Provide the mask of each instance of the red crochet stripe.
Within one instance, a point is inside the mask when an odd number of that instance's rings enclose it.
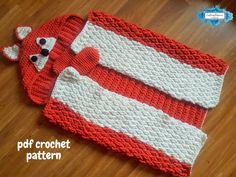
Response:
[[[130,157],[134,157],[144,164],[147,164],[154,168],[157,168],[166,173],[169,173],[174,176],[181,177],[185,177],[189,175],[191,169],[190,165],[180,162],[172,157],[168,156],[160,150],[157,150],[146,144],[140,141],[135,138],[132,138],[123,133],[117,132],[109,128],[104,128],[92,123],[87,121],[80,115],[74,112],[67,106],[61,103],[55,99],[50,99],[44,110],[44,114],[49,120],[49,121],[61,126],[64,129],[82,137],[86,139],[92,140],[101,145],[113,150],[117,152],[124,153]]]
[[[168,38],[163,35],[149,31],[151,30],[141,28],[136,25],[129,22],[129,23],[123,20],[112,16],[103,12],[97,11],[91,11],[87,19],[94,24],[99,26],[107,30],[113,31],[117,34],[129,38],[127,39],[138,41],[144,45],[149,46],[155,48],[158,52],[162,52],[179,61],[190,65],[195,68],[199,68],[205,71],[209,72],[213,72],[218,75],[223,75],[226,71],[228,66],[225,62],[213,56],[206,54],[200,52],[200,51],[193,49],[174,40]]]
[[[147,104],[163,111],[164,112],[177,119],[199,128],[200,128],[203,122],[207,110],[197,105],[184,101],[176,99],[165,93],[147,85],[139,81],[124,75],[114,70],[104,67],[98,64],[90,73],[86,74],[89,77],[106,89],[111,91]],[[83,60],[80,61],[80,63],[72,62],[75,57],[71,50],[65,52],[59,56],[62,58],[56,60],[53,66],[54,71],[59,74],[62,70],[69,66],[72,66],[78,70],[81,74],[85,73],[86,69],[80,66],[87,66],[81,63]]]
[[[200,128],[202,124],[207,111],[207,110],[197,105],[181,100],[176,99],[167,94],[145,84],[139,81],[124,75],[114,70],[98,65],[87,75],[96,82],[97,82],[103,87],[109,90],[130,98],[135,99],[139,101],[147,104],[161,110],[166,113],[173,117],[196,127]],[[81,29],[81,25],[77,30],[73,29],[73,31],[79,31],[76,33],[71,33],[70,27],[68,25],[67,30],[63,30],[63,35],[59,35],[57,43],[54,48],[50,55],[54,62],[53,67],[54,71],[59,74],[64,68],[71,65],[75,68],[77,68],[76,63],[72,64],[71,61],[77,56],[71,51],[69,47],[73,40],[79,33]],[[80,73],[84,73],[84,71],[80,69]]]
[[[109,90],[130,98],[137,100],[141,102],[149,105],[161,110],[171,116],[177,119],[199,128],[200,128],[203,122],[205,116],[207,112],[207,110],[197,105],[181,100],[176,99],[165,93],[147,85],[139,81],[129,77],[121,74],[111,69],[106,68],[100,65],[98,65],[95,69],[90,72],[88,76],[100,85],[105,88]]]

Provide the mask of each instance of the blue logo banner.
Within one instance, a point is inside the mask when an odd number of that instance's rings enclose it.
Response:
[[[197,13],[197,18],[202,22],[206,24],[210,24],[211,26],[215,27],[219,25],[224,22],[225,23],[229,22],[229,21],[233,20],[233,14],[230,12],[217,6],[210,8],[206,8],[201,11]]]

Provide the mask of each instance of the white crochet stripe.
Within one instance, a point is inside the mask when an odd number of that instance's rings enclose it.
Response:
[[[132,40],[108,30],[106,30],[101,27],[94,25],[88,21],[82,31],[73,42],[71,46],[72,50],[76,53],[78,53],[85,47],[93,47],[98,49],[100,56],[100,64],[132,77],[169,94],[174,97],[180,100],[186,100],[206,108],[210,108],[216,106],[219,101],[220,93],[224,78],[224,75],[217,75],[212,72],[206,72],[202,69],[194,68],[190,65],[181,62],[175,59],[170,57],[166,54],[161,52],[157,52],[154,48],[144,45],[136,41]]]
[[[72,67],[68,67],[59,75],[52,93],[52,98],[57,100],[70,107],[75,112],[80,114],[88,121],[96,124],[102,127],[108,127],[115,131],[124,133],[131,137],[134,137],[147,144],[182,162],[192,165],[195,159],[203,145],[207,137],[205,133],[193,126],[189,125],[171,117],[163,112],[145,104],[110,91],[105,89],[88,77],[82,76]]]

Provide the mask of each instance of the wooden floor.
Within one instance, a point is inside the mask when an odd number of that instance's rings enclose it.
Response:
[[[219,57],[226,61],[230,66],[225,79],[220,104],[208,113],[202,130],[207,133],[209,137],[194,166],[191,177],[236,177],[236,59],[236,21],[228,23],[215,28],[203,24],[196,19],[195,14],[203,8],[221,1],[220,5],[235,12],[236,8],[235,0],[212,1],[156,0],[110,0],[103,0],[99,1],[93,0],[80,0],[62,1],[37,0],[33,1],[27,0],[0,0],[0,45],[5,45],[12,44],[15,40],[12,31],[17,24],[28,24],[36,27],[48,20],[59,15],[70,13],[77,13],[85,17],[89,10],[94,9],[99,9],[150,29],[154,31],[162,33],[169,37],[202,51]],[[43,117],[41,112],[43,107],[33,104],[27,97],[24,92],[21,82],[21,78],[17,64],[10,64],[1,57],[0,68],[0,177],[54,177],[58,176],[69,177],[150,177],[156,176],[161,177],[165,176],[163,173],[141,164],[134,160],[127,157],[107,150],[92,143],[74,136],[47,122]],[[39,151],[34,149],[17,152],[16,147],[17,141],[22,141],[26,139],[30,139],[48,141],[57,139],[61,141],[69,139],[71,142],[71,149],[67,150],[54,150],[62,153],[62,159],[50,161],[35,161],[28,163],[25,162],[25,153],[30,152]]]

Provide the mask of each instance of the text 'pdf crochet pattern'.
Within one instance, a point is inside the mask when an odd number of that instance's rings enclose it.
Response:
[[[67,15],[54,19],[35,29],[28,26],[17,26],[16,35],[21,43],[2,48],[3,55],[11,61],[19,61],[24,87],[30,99],[36,103],[45,105],[44,114],[47,119],[65,129],[86,139],[92,140],[112,150],[125,154],[162,171],[178,177],[185,177],[189,175],[193,164],[208,136],[200,129],[208,109],[216,106],[219,100],[225,74],[228,67],[225,62],[213,56],[201,52],[159,34],[99,11],[93,11],[89,13],[87,21],[76,15]]]

